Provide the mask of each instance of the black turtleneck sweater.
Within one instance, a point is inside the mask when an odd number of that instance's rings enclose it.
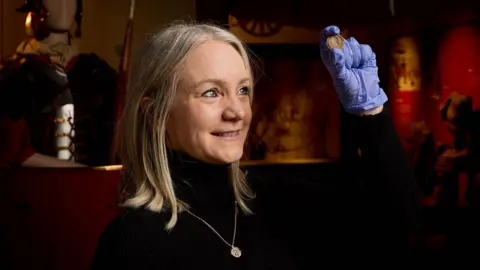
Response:
[[[101,237],[93,260],[92,269],[166,269],[170,270],[191,269],[276,269],[308,269],[331,263],[337,266],[345,264],[361,265],[365,262],[370,265],[377,260],[393,255],[404,259],[402,241],[417,222],[419,205],[414,177],[394,128],[386,110],[379,115],[358,117],[350,115],[351,131],[355,136],[355,142],[362,150],[362,159],[355,162],[344,162],[345,167],[338,176],[338,181],[346,184],[340,185],[335,195],[322,193],[321,186],[313,182],[284,178],[270,180],[260,174],[248,175],[248,180],[257,196],[250,204],[255,214],[248,216],[239,212],[235,245],[243,251],[239,259],[230,255],[230,248],[210,228],[187,212],[180,214],[177,224],[171,232],[165,231],[164,227],[169,218],[169,213],[155,213],[143,208],[125,210],[107,226]],[[206,164],[178,153],[170,153],[169,160],[177,196],[191,205],[191,212],[208,222],[226,241],[231,242],[233,235],[235,206],[232,189],[227,179],[227,166]],[[362,176],[374,185],[373,192],[369,192],[349,179]]]

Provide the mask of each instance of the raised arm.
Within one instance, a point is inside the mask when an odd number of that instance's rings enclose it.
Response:
[[[389,115],[386,94],[379,85],[378,71],[375,54],[369,45],[360,44],[352,37],[346,40],[341,37],[339,28],[335,26],[329,26],[322,31],[320,48],[322,59],[332,78],[340,101],[346,112],[345,119],[356,146],[360,149],[361,157],[359,164],[353,165],[363,172],[375,191],[383,194],[377,197],[384,200],[376,203],[386,205],[385,210],[389,211],[388,215],[401,227],[408,232],[418,226],[420,206],[418,191],[413,170],[411,166]],[[351,172],[356,170],[347,168],[346,172]]]
[[[274,178],[261,172],[250,171],[258,178],[250,180],[260,192],[257,201],[266,208],[265,215],[273,229],[285,235],[292,252],[305,263],[317,260],[320,248],[322,260],[333,260],[339,254],[347,254],[356,258],[383,257],[388,255],[401,256],[405,254],[399,245],[404,244],[408,234],[414,233],[419,224],[420,210],[419,198],[414,174],[388,113],[387,97],[379,84],[375,55],[369,45],[362,45],[352,38],[345,40],[338,36],[334,39],[344,46],[334,48],[326,42],[330,36],[339,35],[340,31],[336,26],[326,28],[321,34],[320,48],[322,59],[332,78],[340,101],[344,109],[345,117],[355,154],[358,147],[362,157],[352,160],[344,159],[338,164],[331,164],[331,173],[325,173],[325,177],[316,175],[313,181],[302,176],[292,179],[291,174]],[[334,170],[335,176],[331,175]]]

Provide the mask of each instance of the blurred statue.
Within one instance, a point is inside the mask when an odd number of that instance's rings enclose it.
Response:
[[[96,55],[79,53],[75,39],[81,37],[82,0],[27,0],[17,11],[26,13],[25,27],[29,38],[20,43],[15,53],[3,61],[0,67],[0,128],[5,131],[0,136],[0,166],[66,167],[90,165],[104,165],[108,164],[113,126],[113,104],[117,78],[116,71]]]
[[[424,121],[412,123],[412,136],[406,140],[412,145],[411,159],[425,204],[430,205],[457,206],[459,202],[459,174],[465,174],[469,180],[465,198],[467,204],[480,206],[480,166],[479,143],[480,113],[473,110],[472,98],[454,93],[446,101],[441,110],[441,116],[453,138],[453,144],[435,144],[433,134]]]
[[[446,196],[446,200],[450,201],[449,197],[456,198],[459,192],[455,193],[458,189],[458,174],[465,173],[468,178],[468,186],[466,199],[469,204],[478,204],[480,199],[480,186],[478,182],[480,171],[479,135],[480,121],[479,112],[473,110],[473,102],[471,97],[453,93],[447,100],[441,110],[441,118],[447,125],[448,130],[453,136],[453,143],[449,145],[445,145],[440,148],[438,157],[435,166],[435,170],[436,176],[440,178],[445,185],[451,185],[452,194]]]

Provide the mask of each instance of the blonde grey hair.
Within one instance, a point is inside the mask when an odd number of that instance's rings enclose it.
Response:
[[[129,207],[145,207],[154,212],[167,211],[172,214],[165,228],[169,230],[175,226],[178,216],[188,205],[177,198],[168,164],[167,151],[167,137],[166,128],[169,115],[177,90],[179,79],[180,67],[190,52],[203,43],[212,40],[226,42],[235,48],[241,56],[248,72],[253,76],[249,56],[243,43],[234,35],[227,30],[214,25],[186,23],[176,23],[154,34],[148,41],[132,64],[125,105],[121,119],[118,124],[116,137],[118,153],[122,163],[127,187],[131,191],[121,205]],[[246,182],[244,174],[238,161],[230,165],[229,177],[233,187],[235,197],[242,211],[247,214],[252,214],[246,202],[254,196]],[[252,101],[253,89],[249,94]]]

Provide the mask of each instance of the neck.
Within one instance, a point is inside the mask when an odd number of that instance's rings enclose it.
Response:
[[[70,45],[70,40],[69,33],[67,32],[63,33],[50,33],[50,35],[48,37],[41,41],[44,44],[50,46],[54,46],[60,44]]]
[[[229,210],[234,200],[233,191],[229,179],[229,164],[219,165],[208,164],[193,158],[183,153],[175,151],[169,151],[169,165],[178,198],[190,205],[192,209],[208,207],[222,207],[226,206]]]
[[[71,44],[70,40],[69,33],[51,33],[47,38],[38,42],[42,44],[42,46],[39,46],[38,52],[42,54],[46,54],[50,55],[51,59],[58,64],[65,67],[70,61],[74,56],[78,54],[77,48],[75,44]]]

